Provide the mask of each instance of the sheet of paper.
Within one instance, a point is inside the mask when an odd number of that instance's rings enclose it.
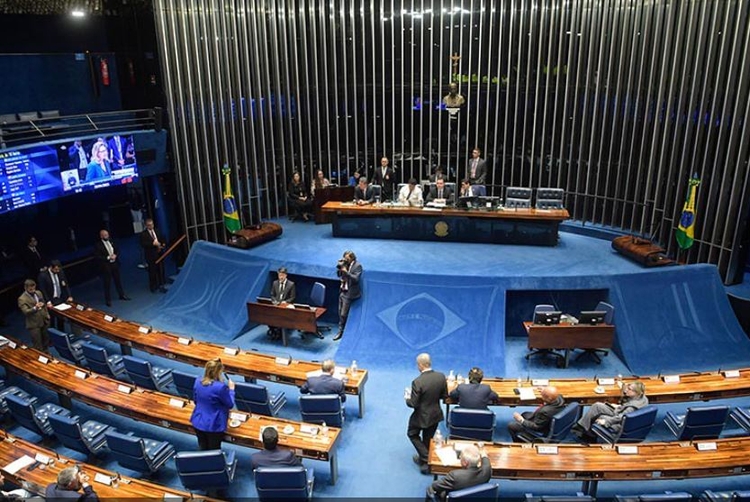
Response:
[[[519,399],[525,401],[531,401],[536,400],[536,396],[534,392],[534,388],[530,387],[520,387],[519,390]]]
[[[437,454],[440,460],[443,465],[454,465],[458,462],[456,453],[452,446],[447,447],[442,447],[436,450],[436,454]]]
[[[15,474],[22,469],[27,467],[36,461],[33,458],[27,455],[25,455],[12,462],[2,469],[9,474]]]
[[[53,308],[59,311],[64,311],[69,309],[73,307],[72,306],[68,304],[64,303],[62,303],[55,306]]]

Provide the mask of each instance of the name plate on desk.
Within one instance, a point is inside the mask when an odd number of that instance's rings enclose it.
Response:
[[[163,500],[168,501],[182,501],[185,499],[181,496],[176,494],[167,493],[164,493]]]
[[[532,381],[531,381],[533,386],[548,386],[549,384],[549,380],[547,379],[532,379]]]
[[[17,346],[18,345],[14,342],[13,341],[9,341],[8,345],[11,349],[15,349]]]
[[[104,315],[104,320],[107,322],[113,322],[114,320],[114,316],[110,315],[106,314],[108,315]]]
[[[318,432],[319,428],[318,426],[306,425],[301,425],[300,428],[300,432],[303,433],[311,435],[316,435]]]
[[[537,448],[537,452],[538,454],[549,455],[557,455],[558,453],[558,447],[555,445],[538,445]]]
[[[664,375],[663,378],[664,383],[671,384],[675,384],[680,383],[680,376],[678,375]]]
[[[599,378],[597,381],[599,385],[615,385],[615,379],[613,378]]]
[[[138,331],[142,334],[149,334],[151,331],[151,327],[147,326],[139,326]]]
[[[94,481],[110,486],[112,482],[112,478],[109,476],[102,473],[96,473],[94,477]]]
[[[88,376],[89,375],[85,372],[86,371],[76,370],[74,374],[75,377],[81,379],[86,379]]]
[[[35,461],[37,461],[42,464],[46,465],[50,463],[52,459],[48,456],[41,453],[37,453],[35,456]]]
[[[132,388],[128,386],[124,385],[118,385],[117,389],[118,391],[126,394],[130,394],[132,392]]]
[[[49,362],[49,358],[41,355],[38,357],[38,361],[43,364],[47,364]]]
[[[170,398],[169,403],[169,405],[173,407],[182,408],[185,406],[185,402],[180,399]]]
[[[622,455],[633,455],[638,454],[639,450],[638,451],[638,446],[632,445],[618,445],[617,448],[618,453]]]
[[[238,349],[236,348],[229,347],[225,347],[223,352],[225,355],[236,356],[238,352]]]
[[[276,357],[275,359],[275,363],[279,365],[287,366],[290,365],[291,361],[291,357]]]
[[[695,443],[695,445],[698,451],[713,451],[717,450],[717,443],[712,441],[713,442],[703,442]]]
[[[738,370],[728,370],[723,372],[725,378],[736,378],[740,377],[740,371]]]
[[[247,420],[247,415],[243,413],[231,412],[230,415],[230,420],[237,420],[241,422],[246,422]]]
[[[77,304],[76,306],[76,310],[80,311],[84,311],[85,309],[84,305],[81,304]]]
[[[178,338],[178,343],[184,345],[190,345],[191,341],[193,341],[189,338],[181,337]]]

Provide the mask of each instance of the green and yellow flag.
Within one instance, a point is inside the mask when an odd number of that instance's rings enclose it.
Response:
[[[239,231],[242,227],[236,205],[232,190],[230,175],[231,169],[225,164],[223,167],[222,172],[224,176],[223,215],[226,228],[231,233]]]
[[[694,235],[695,221],[696,217],[695,212],[697,186],[701,183],[696,174],[689,180],[687,196],[684,205],[678,228],[676,232],[676,239],[679,247],[684,250],[690,248],[694,241]]]

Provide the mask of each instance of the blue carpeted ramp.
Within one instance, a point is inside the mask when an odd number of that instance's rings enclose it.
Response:
[[[731,308],[716,268],[710,265],[681,266],[640,274],[621,275],[612,278],[610,298],[616,309],[615,320],[619,350],[626,363],[635,374],[656,374],[665,370],[672,372],[714,368],[746,367],[750,356],[750,341],[741,328]]]
[[[144,314],[152,325],[164,330],[186,333],[201,339],[222,342],[230,341],[240,334],[247,321],[246,302],[258,295],[265,284],[268,268],[267,261],[253,258],[244,251],[202,241],[193,244],[189,256],[176,280],[163,300]]]
[[[454,276],[399,274],[371,271],[366,271],[363,277],[363,297],[353,304],[345,334],[336,357],[344,363],[354,358],[364,366],[376,363],[382,366],[384,362],[399,366],[414,366],[417,353],[430,352],[436,366],[444,370],[451,368],[465,375],[472,366],[480,363],[487,375],[502,375],[504,371],[504,337],[502,320],[504,315],[504,293],[495,281],[480,277],[458,278]]]

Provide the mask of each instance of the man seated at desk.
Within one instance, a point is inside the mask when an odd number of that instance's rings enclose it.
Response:
[[[287,279],[287,269],[284,267],[280,267],[277,272],[278,278],[272,283],[271,292],[271,299],[274,305],[277,305],[283,302],[291,304],[293,303],[296,297],[296,290],[294,282]],[[269,327],[268,334],[273,340],[281,339],[282,335],[281,328],[275,327]]]
[[[417,180],[415,178],[411,178],[408,182],[408,184],[403,186],[400,190],[398,196],[398,202],[406,205],[419,207],[423,205],[423,196],[421,187],[417,184]]]
[[[458,401],[458,405],[463,408],[480,409],[487,409],[488,405],[497,401],[498,395],[487,385],[481,383],[483,378],[483,372],[479,367],[474,367],[469,372],[468,377],[469,383],[456,384],[448,389],[450,398]]]
[[[439,179],[435,182],[435,186],[432,186],[429,193],[427,197],[427,203],[441,201],[445,202],[451,198],[452,193],[449,187],[445,186],[445,182],[443,179]]]
[[[262,433],[263,450],[251,455],[251,464],[253,470],[259,467],[276,467],[297,466],[301,465],[301,461],[295,454],[293,450],[286,448],[278,447],[278,431],[273,427],[266,427]]]
[[[368,180],[364,177],[360,177],[357,187],[355,189],[354,200],[357,205],[368,205],[373,203],[375,199],[374,189],[368,184]]]
[[[522,414],[517,412],[513,414],[513,421],[508,424],[508,430],[514,442],[519,442],[518,438],[518,434],[526,430],[532,430],[536,432],[544,433],[548,432],[551,424],[552,417],[563,409],[565,405],[563,397],[559,393],[556,387],[552,386],[547,386],[542,389],[541,393],[542,403],[537,409],[532,412],[528,411]]]
[[[321,364],[322,374],[318,376],[312,376],[308,378],[306,382],[300,389],[301,394],[338,394],[341,398],[342,406],[346,399],[345,388],[342,380],[334,377],[335,363],[334,359],[327,359]]]
[[[460,458],[461,468],[450,471],[447,475],[435,481],[427,488],[426,501],[444,501],[449,492],[471,487],[489,482],[491,475],[491,463],[484,448],[480,450],[477,446],[469,445],[464,448],[461,452]]]
[[[461,197],[472,197],[476,195],[473,191],[471,184],[469,179],[464,179],[461,181],[460,196]]]

